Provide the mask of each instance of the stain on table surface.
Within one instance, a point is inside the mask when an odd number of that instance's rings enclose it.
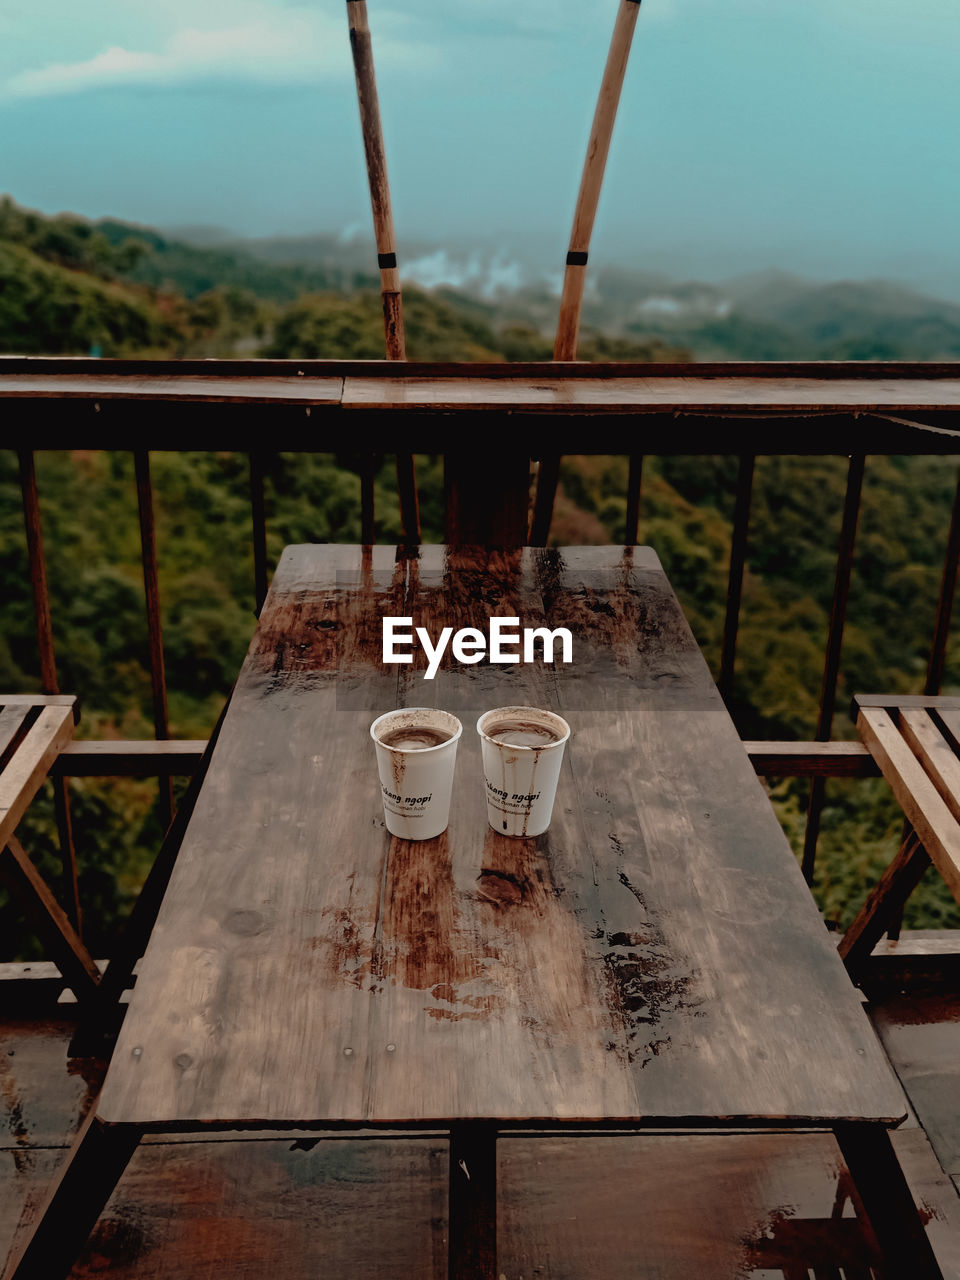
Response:
[[[141,971],[102,1101],[103,1118],[164,1126],[236,1120],[399,1123],[487,1116],[510,1122],[684,1117],[807,1120],[900,1117],[904,1103],[659,563],[650,549],[586,548],[497,552],[423,547],[418,558],[397,559],[391,548],[288,547],[278,568]],[[450,827],[434,841],[391,840],[383,825],[369,723],[396,705],[441,705],[464,721]],[[550,831],[534,839],[510,841],[487,827],[475,720],[491,706],[538,705],[565,714],[572,726]],[[446,655],[434,680],[423,681],[424,654],[397,668],[381,663],[383,615],[409,616],[435,636],[441,626],[487,628],[489,615],[518,616],[522,626],[568,626],[574,634],[574,664],[459,665]]]

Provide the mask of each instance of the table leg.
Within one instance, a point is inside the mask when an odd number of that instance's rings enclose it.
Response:
[[[77,1135],[72,1148],[48,1189],[47,1196],[27,1237],[11,1251],[2,1280],[60,1280],[68,1276],[86,1240],[110,1197],[139,1142],[143,1132],[135,1126],[105,1124],[91,1111]]]
[[[887,1130],[878,1124],[850,1124],[836,1125],[834,1133],[881,1250],[890,1280],[908,1277],[912,1280],[943,1280],[943,1276],[926,1234],[910,1190],[895,1153]]]
[[[466,1121],[452,1126],[450,1134],[449,1250],[449,1280],[496,1280],[497,1133],[495,1124],[485,1121]]]

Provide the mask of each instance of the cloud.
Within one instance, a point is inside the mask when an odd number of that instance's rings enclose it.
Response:
[[[465,258],[452,255],[442,248],[406,263],[401,262],[401,273],[404,279],[413,280],[428,288],[446,285],[456,288],[470,287],[486,299],[494,299],[498,294],[516,292],[524,283],[524,273],[520,264],[497,254],[492,257],[474,253]]]
[[[51,97],[113,87],[172,87],[210,80],[230,80],[272,86],[308,85],[338,80],[352,74],[345,21],[337,21],[330,15],[298,7],[277,8],[266,4],[246,7],[241,23],[209,27],[187,26],[171,33],[156,52],[113,45],[84,60],[52,63],[19,71],[9,78],[3,88],[4,96],[18,98]],[[425,69],[436,60],[435,50],[408,37],[405,20],[399,15],[381,11],[374,35],[374,49],[377,67]]]

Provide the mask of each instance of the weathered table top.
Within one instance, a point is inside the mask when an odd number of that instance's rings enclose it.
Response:
[[[521,1122],[829,1123],[843,1119],[900,1120],[906,1106],[656,557],[649,549],[592,548],[501,553],[423,548],[420,558],[394,562],[393,549],[298,546],[284,552],[140,972],[100,1104],[102,1119],[159,1128],[240,1123],[444,1123],[472,1117]],[[444,706],[464,720],[450,828],[442,837],[418,845],[390,839],[383,825],[369,723],[396,704]],[[536,840],[509,840],[487,828],[475,719],[487,707],[525,702],[560,710],[572,725],[551,829]],[[382,664],[382,615],[411,616],[435,638],[441,626],[487,628],[491,613],[573,630],[572,665],[445,665],[429,683],[420,649],[412,666]]]

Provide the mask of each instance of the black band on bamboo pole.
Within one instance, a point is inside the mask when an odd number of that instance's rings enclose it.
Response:
[[[40,662],[42,692],[55,695],[59,692],[39,503],[34,455],[32,450],[19,450],[18,455],[22,499]],[[81,917],[76,856],[70,809],[68,782],[65,778],[52,779],[59,840],[63,865],[63,892],[65,911],[77,933],[81,931]]]
[[[637,546],[639,535],[639,520],[642,485],[642,478],[644,455],[640,454],[629,454],[626,518],[625,545]]]
[[[594,116],[577,200],[566,263],[554,353],[554,361],[574,361],[576,357],[579,327],[589,247],[614,125],[639,8],[639,0],[621,0],[618,11]]]
[[[405,360],[405,343],[400,285],[393,218],[366,0],[347,0],[347,11],[369,185],[380,274],[385,331],[386,356],[388,360]]]
[[[719,689],[724,701],[728,701],[732,692],[736,647],[740,612],[755,461],[754,455],[743,455],[740,459],[731,550]]]
[[[169,739],[167,700],[160,605],[153,501],[148,452],[144,450],[134,451],[147,620],[148,626],[151,680],[155,737],[159,740]],[[165,830],[169,827],[173,812],[172,778],[160,779],[161,818]]]
[[[840,659],[865,464],[865,455],[857,454],[850,458],[829,631],[822,682],[816,741],[825,742],[830,739],[835,708]],[[812,883],[821,816],[825,797],[825,779],[817,776],[811,785],[803,852],[802,869],[808,884]]]
[[[267,575],[267,557],[263,460],[261,454],[252,450],[249,455],[249,464],[255,587],[256,613],[258,618],[268,590]]]
[[[558,485],[561,454],[556,452],[542,455],[539,465],[533,517],[529,538],[529,545],[542,548],[547,545]]]
[[[955,494],[942,578],[934,636],[931,648],[924,691],[927,696],[939,694],[943,678],[948,640],[960,558],[960,476]]]

